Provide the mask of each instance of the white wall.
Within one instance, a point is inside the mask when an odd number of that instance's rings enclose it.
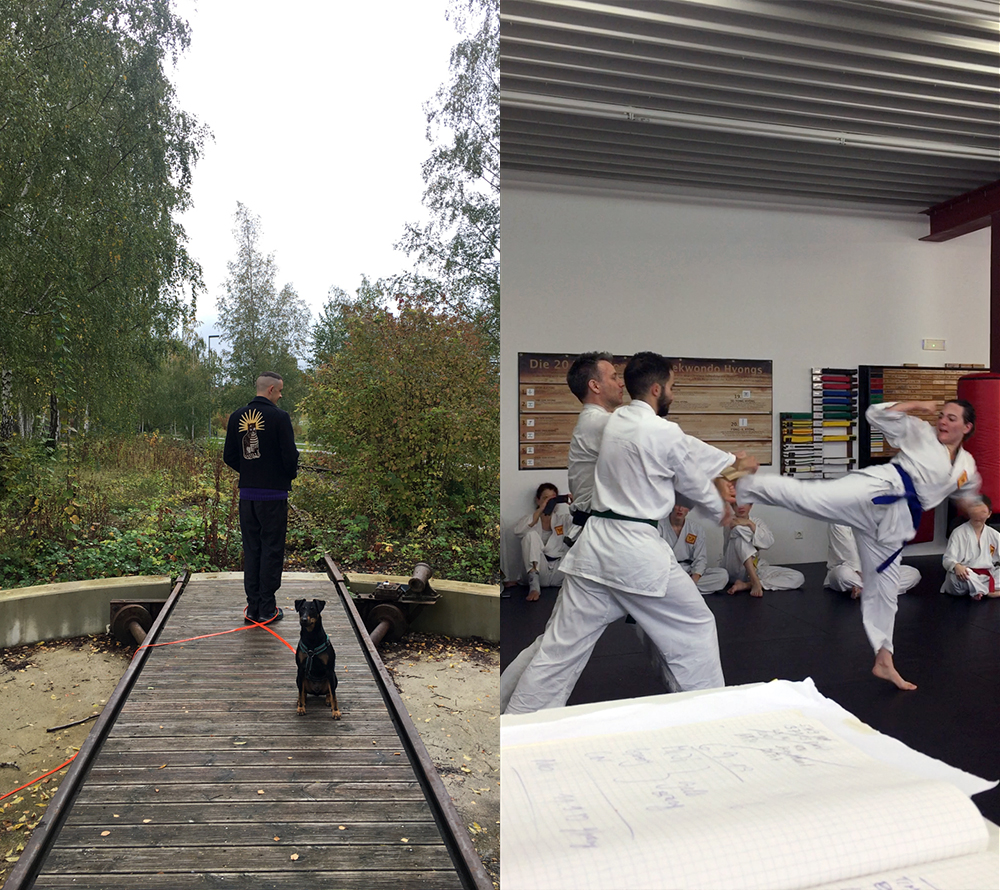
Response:
[[[881,216],[649,196],[505,181],[501,209],[501,512],[507,527],[530,508],[534,487],[549,479],[565,490],[566,471],[518,470],[517,352],[577,353],[596,349],[625,355],[642,350],[685,356],[773,360],[774,466],[761,472],[778,472],[778,412],[810,410],[811,367],[989,362],[989,229],[939,244],[918,241],[928,230],[927,218],[917,213]],[[768,558],[773,563],[825,561],[826,526],[777,508],[759,508],[778,539]],[[936,543],[913,546],[907,553],[940,553],[944,543],[940,522]],[[945,339],[946,352],[922,352],[923,338]],[[504,554],[505,568],[517,556],[508,539]],[[716,530],[709,556],[721,553],[721,536]]]

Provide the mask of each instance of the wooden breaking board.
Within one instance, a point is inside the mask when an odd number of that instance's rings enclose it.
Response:
[[[772,362],[767,360],[682,358],[673,360],[675,367],[674,399],[669,418],[679,424],[684,431],[726,451],[744,450],[756,457],[763,466],[772,463]],[[569,444],[581,405],[566,385],[566,374],[575,359],[575,354],[519,353],[519,469],[566,469]],[[614,356],[615,365],[621,373],[630,356]]]

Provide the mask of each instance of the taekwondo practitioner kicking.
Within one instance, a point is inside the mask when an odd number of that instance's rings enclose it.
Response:
[[[723,589],[729,579],[727,571],[720,567],[708,567],[706,536],[701,525],[690,516],[690,506],[680,503],[678,499],[668,518],[659,522],[659,532],[671,547],[679,564],[691,577],[702,594],[711,594]]]
[[[828,547],[827,574],[824,580],[824,587],[840,592],[850,593],[852,599],[859,599],[862,587],[861,565],[853,530],[847,525],[832,523],[828,525]],[[917,585],[921,578],[920,572],[914,567],[900,564],[899,569],[899,594],[904,593]]]
[[[793,590],[801,588],[805,581],[804,575],[799,571],[781,566],[772,566],[760,557],[760,551],[772,547],[775,540],[772,532],[758,516],[751,516],[752,505],[746,504],[736,508],[734,516],[727,522],[724,535],[723,568],[727,575],[727,581],[733,582],[726,592],[731,595],[748,590],[753,597],[763,597],[763,590]]]
[[[571,439],[568,458],[568,489],[573,497],[571,508],[575,528],[580,531],[588,519],[594,484],[594,471],[605,426],[613,411],[622,404],[624,384],[612,361],[611,353],[593,352],[579,355],[567,372],[567,385],[583,405]],[[541,644],[542,634],[533,643],[520,652],[501,674],[501,714],[505,711],[508,701],[522,674]],[[562,596],[560,590],[547,627],[560,607]]]
[[[985,523],[992,513],[990,500],[982,494],[982,502],[968,508],[969,520],[955,528],[950,537],[942,560],[946,575],[941,592],[959,596],[967,595],[976,600],[1000,597],[1000,532]]]
[[[541,586],[561,586],[563,577],[559,569],[561,560],[568,548],[563,538],[569,531],[572,520],[569,507],[564,503],[549,504],[553,498],[559,498],[558,488],[553,483],[545,482],[538,486],[535,495],[535,510],[521,518],[513,527],[513,533],[521,542],[522,556],[529,586],[527,601],[538,601]]]
[[[872,673],[904,690],[916,689],[916,685],[903,679],[893,663],[893,631],[899,587],[900,554],[905,543],[914,536],[924,509],[931,509],[950,496],[957,497],[964,509],[979,501],[980,478],[974,459],[961,446],[974,429],[976,412],[969,402],[952,400],[944,404],[934,427],[909,413],[937,411],[935,402],[904,402],[872,405],[865,417],[900,452],[887,464],[856,470],[834,480],[806,481],[780,476],[745,476],[736,482],[737,503],[757,503],[784,507],[822,521],[844,523],[854,528],[862,569],[861,607],[864,628],[876,656]]]
[[[564,580],[560,603],[544,633],[540,647],[511,696],[505,713],[524,713],[564,705],[605,626],[629,613],[657,647],[683,690],[720,687],[724,684],[714,617],[688,574],[680,566],[656,525],[673,510],[675,487],[721,523],[729,511],[713,481],[727,466],[748,473],[757,469],[755,458],[726,453],[684,434],[679,426],[665,419],[672,399],[673,367],[664,357],[648,352],[634,355],[625,369],[625,383],[633,402],[617,410],[606,422],[595,472],[591,515],[577,542],[563,561]]]

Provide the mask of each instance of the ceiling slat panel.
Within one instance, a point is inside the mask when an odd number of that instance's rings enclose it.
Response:
[[[993,0],[852,0],[792,2],[777,0],[673,0],[598,2],[591,0],[501,0],[501,166],[506,169],[747,192],[924,207],[1000,178],[1000,14]]]

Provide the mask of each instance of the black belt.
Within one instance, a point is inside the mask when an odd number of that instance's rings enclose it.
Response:
[[[615,520],[642,523],[658,528],[658,521],[651,519],[632,517],[622,515],[610,510],[592,511],[591,515],[596,517]]]
[[[587,521],[590,517],[591,513],[580,510],[578,511],[573,511],[572,516],[572,520],[574,525],[582,527],[586,525]]]

